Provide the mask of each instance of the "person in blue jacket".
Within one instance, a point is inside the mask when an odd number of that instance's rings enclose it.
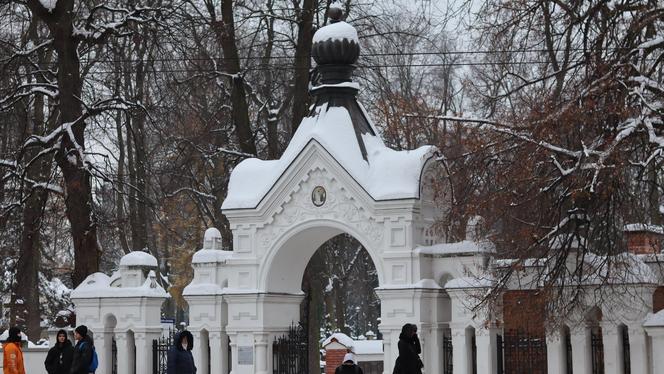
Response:
[[[174,344],[168,352],[167,365],[167,374],[195,374],[197,370],[194,361],[191,351],[193,347],[193,336],[189,331],[185,330],[175,334]]]

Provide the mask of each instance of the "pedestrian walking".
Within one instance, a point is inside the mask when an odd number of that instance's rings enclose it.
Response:
[[[25,374],[23,355],[21,348],[21,330],[17,327],[11,327],[8,332],[8,338],[3,343],[3,374]]]
[[[70,374],[88,374],[95,371],[96,367],[92,368],[91,365],[93,362],[93,356],[95,356],[93,341],[88,335],[88,328],[84,325],[79,325],[74,332],[74,337],[76,341],[76,344],[73,350],[72,364],[71,365]]]
[[[195,374],[197,370],[194,361],[191,351],[194,343],[192,334],[189,331],[185,330],[176,334],[175,339],[175,343],[168,352],[167,365],[167,374]]]
[[[356,364],[354,355],[351,353],[346,353],[343,359],[342,364],[338,366],[335,370],[335,374],[363,374],[362,369]]]
[[[399,355],[395,363],[393,374],[422,374],[423,364],[419,356],[421,352],[421,347],[419,339],[417,335],[417,325],[407,323],[403,326],[399,338],[398,347]]]
[[[59,330],[57,334],[56,342],[55,346],[50,349],[44,363],[46,370],[49,374],[70,374],[72,364],[74,349],[71,342],[68,338],[66,330]]]

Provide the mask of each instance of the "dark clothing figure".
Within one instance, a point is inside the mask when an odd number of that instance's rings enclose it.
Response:
[[[55,346],[50,349],[44,363],[48,374],[70,374],[72,364],[74,349],[71,343],[67,338],[67,334],[65,330],[59,330],[57,336],[57,341]],[[60,335],[64,335],[65,339],[62,343],[59,341]]]
[[[193,336],[189,331],[185,330],[175,335],[175,343],[168,352],[167,369],[167,374],[195,374],[197,370],[194,361],[191,351],[193,347]],[[182,345],[186,340],[186,346]]]
[[[85,335],[82,339],[77,342],[73,350],[73,355],[70,373],[73,374],[89,374],[88,370],[92,361],[93,351],[94,348],[92,339],[89,336]]]
[[[336,368],[335,370],[335,374],[363,374],[363,372],[361,368],[357,365],[353,364],[346,364],[344,363]]]
[[[396,361],[393,373],[396,374],[422,374],[422,369],[423,365],[419,355],[421,352],[421,346],[418,338],[416,334],[416,327],[413,325],[407,324],[402,328],[402,332],[400,335],[398,345],[399,355]]]
[[[349,352],[344,356],[342,364],[338,366],[335,370],[335,374],[363,374],[362,370],[355,362],[355,355]]]

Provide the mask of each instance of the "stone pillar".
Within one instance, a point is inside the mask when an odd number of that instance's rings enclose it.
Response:
[[[256,372],[258,374],[268,374],[268,333],[258,333],[254,335],[254,346],[256,357],[255,356]]]
[[[131,354],[133,353],[133,347],[129,348],[129,343],[126,331],[115,331],[116,344],[118,361],[117,362],[117,374],[134,374],[133,368],[134,370],[133,362]]]
[[[601,322],[604,359],[604,374],[624,374],[624,366],[623,353],[621,329],[616,324],[609,321]]]
[[[443,373],[443,352],[442,348],[443,340],[443,333],[444,327],[440,325],[431,328],[428,341],[430,343],[423,346],[423,353],[425,357],[431,357],[429,361],[429,367],[425,367],[425,371],[429,373]]]
[[[191,333],[194,340],[194,345],[192,351],[194,362],[197,368],[197,374],[211,374],[207,372],[207,367],[205,357],[207,353],[204,351],[208,348],[203,346],[204,344],[201,331],[192,329],[188,331]]]
[[[469,345],[470,336],[467,336],[467,330],[464,328],[452,328],[453,362],[453,374],[472,374],[472,363],[471,358],[472,350],[470,344]]]
[[[652,320],[648,321],[644,324],[646,333],[651,339],[651,345],[649,353],[652,364],[652,369],[649,373],[664,373],[664,325],[660,319],[654,321]],[[660,318],[664,312],[660,311],[654,315]]]
[[[101,330],[94,334],[94,339],[95,349],[98,356],[99,366],[96,373],[101,374],[112,374],[112,350],[113,330]]]
[[[492,328],[484,329],[486,328],[477,328],[476,331],[477,374],[493,374],[497,373],[497,359],[496,340],[497,331]]]
[[[159,333],[147,331],[134,332],[134,337],[136,353],[136,374],[143,373],[153,373],[152,340],[159,338]],[[118,362],[122,361],[121,356]]]
[[[210,374],[215,373],[228,374],[228,336],[221,331],[213,331],[209,333],[210,357]]]
[[[231,370],[229,374],[237,374],[236,367],[237,369],[238,363],[238,358],[237,339],[237,335],[233,335],[232,338],[229,334],[229,345],[231,349]]]
[[[628,327],[630,350],[630,364],[631,374],[649,374],[649,355],[647,343],[647,336],[645,331],[641,324],[630,324]]]
[[[547,374],[567,374],[567,352],[564,332],[563,329],[556,329],[556,330],[548,332],[546,338],[547,360]]]
[[[397,336],[398,338],[399,333],[392,330],[381,327],[380,330],[382,334],[383,338],[384,360],[384,369],[383,374],[392,374],[394,366],[395,361],[398,356],[398,351],[395,356],[393,353],[394,349],[392,342],[393,336]]]
[[[586,325],[581,325],[569,330],[571,334],[572,358],[572,365],[574,369],[574,374],[592,374],[592,357],[591,334],[590,330]]]

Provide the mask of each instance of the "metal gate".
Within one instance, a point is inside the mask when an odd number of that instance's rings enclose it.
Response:
[[[154,339],[152,348],[153,352],[153,374],[167,374],[167,360],[168,352],[173,345],[176,331],[170,328],[167,337],[162,337],[158,339]]]
[[[604,374],[604,358],[603,347],[602,334],[601,329],[593,329],[591,335],[592,359],[592,374]]]
[[[453,374],[453,352],[452,339],[448,336],[443,336],[443,354],[444,358],[443,367],[443,374]]]
[[[273,374],[308,374],[308,342],[307,329],[301,325],[292,325],[289,329],[288,333],[274,340],[273,345]]]
[[[547,366],[546,343],[544,338],[523,333],[511,333],[497,339],[498,347],[498,352],[503,354],[502,363],[504,366],[503,372],[509,374],[546,374]]]

